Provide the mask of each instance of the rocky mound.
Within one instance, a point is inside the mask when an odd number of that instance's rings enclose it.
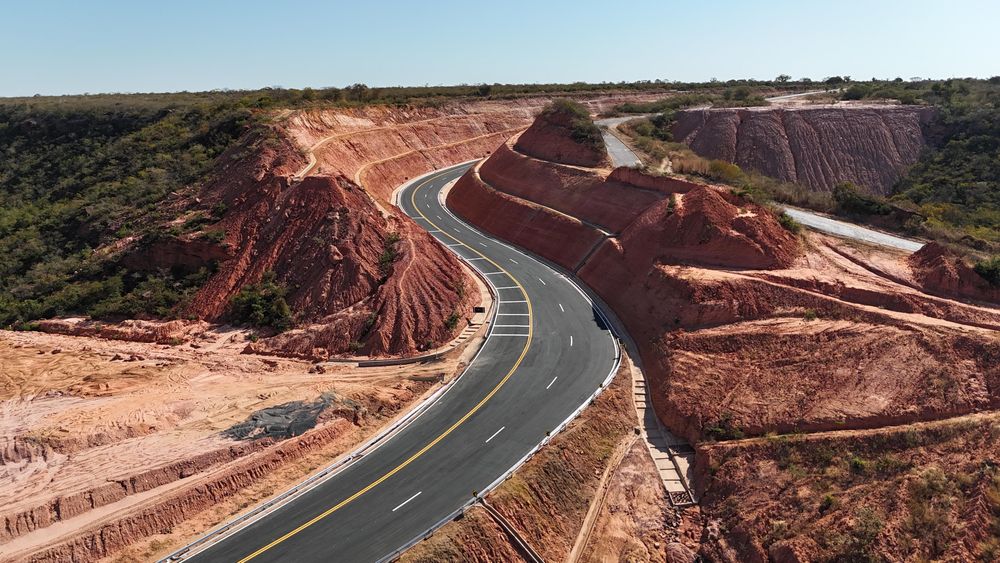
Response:
[[[910,256],[907,260],[913,275],[925,291],[930,293],[996,303],[1000,303],[1000,288],[992,285],[972,268],[959,256],[938,243],[932,241]]]
[[[544,160],[565,164],[592,167],[606,166],[610,163],[600,131],[591,119],[588,111],[578,104],[569,100],[556,100],[542,111],[531,126],[522,134],[515,146],[516,151]]]
[[[703,109],[678,112],[673,137],[686,143],[697,153],[707,158],[724,160],[784,181],[799,183],[819,191],[829,191],[838,183],[848,181],[878,194],[886,194],[908,166],[916,162],[925,145],[924,128],[934,114],[934,109],[911,106],[857,107],[824,106],[803,108]]]
[[[344,177],[310,176],[295,184],[289,179],[306,161],[280,129],[253,137],[219,161],[225,163],[201,192],[193,206],[226,209],[222,220],[206,229],[223,233],[222,245],[230,258],[216,263],[216,271],[187,306],[187,314],[211,321],[226,321],[230,299],[248,285],[259,282],[269,271],[288,292],[285,298],[302,328],[251,345],[253,351],[320,359],[339,354],[406,355],[448,342],[461,323],[447,322],[453,315],[460,319],[470,312],[478,293],[456,259],[405,216],[384,211],[365,190]],[[183,252],[184,266],[212,266],[219,253],[206,251],[197,256]]]
[[[657,262],[684,262],[735,268],[765,269],[788,267],[800,251],[796,237],[782,227],[770,210],[731,196],[727,199],[722,192],[706,186],[700,186],[683,195],[672,196],[653,205],[623,232],[620,241],[626,259],[632,264],[647,268]]]

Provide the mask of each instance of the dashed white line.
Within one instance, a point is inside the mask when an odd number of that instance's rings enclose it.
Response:
[[[437,219],[442,220],[443,220],[440,215],[436,215]]]
[[[500,274],[506,275],[506,272],[500,271],[496,272],[486,272],[485,275],[502,275]]]
[[[558,378],[558,376],[557,376],[552,379],[552,380],[546,387],[546,389],[549,389],[554,383]]]
[[[486,243],[481,242],[477,243],[480,244],[482,247],[487,248],[488,248],[488,245],[484,244]]]
[[[539,278],[538,279],[543,285],[547,285],[545,281],[543,279]]]
[[[500,302],[501,304],[510,303],[526,303],[526,300],[501,300]]]
[[[560,303],[559,302],[559,307],[561,311],[561,312],[565,312],[565,310],[562,304]]]
[[[490,441],[506,428],[503,426],[488,438],[485,441],[486,444]]]
[[[528,328],[531,326],[529,325],[505,325],[497,324],[492,326],[499,328],[501,327],[504,328]]]
[[[465,260],[469,261],[478,260],[488,260],[484,257],[473,257],[471,258],[466,258]]]
[[[497,313],[497,316],[529,316],[529,314],[525,313]]]
[[[519,289],[519,287],[517,286],[504,286],[500,287],[496,287],[495,289],[499,290],[512,289]]]
[[[572,348],[573,344],[573,337],[574,336],[570,335],[569,340],[570,345]]]
[[[417,497],[423,492],[421,491],[420,491],[415,494],[397,506],[393,509],[392,510],[393,513]]]
[[[453,244],[447,244],[446,246],[450,247],[454,247],[465,246],[464,244],[460,243],[457,243]]]
[[[524,338],[528,337],[528,334],[503,334],[493,333],[489,336],[494,337],[520,337]]]
[[[518,264],[518,262],[511,258],[509,258],[510,262],[515,263],[513,264]]]

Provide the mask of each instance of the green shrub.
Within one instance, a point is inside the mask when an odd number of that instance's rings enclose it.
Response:
[[[451,331],[455,330],[461,317],[457,311],[452,313],[445,321],[445,326]]]
[[[849,459],[849,466],[852,472],[856,474],[861,475],[868,473],[869,462],[865,459],[859,456],[855,455]]]
[[[284,298],[287,292],[285,288],[277,283],[275,273],[267,272],[259,283],[246,286],[237,294],[230,299],[230,316],[236,322],[261,327],[268,327],[281,331],[286,330],[292,326],[292,316],[290,308]]]
[[[380,270],[384,278],[387,278],[391,272],[392,266],[398,256],[398,252],[396,248],[396,244],[400,239],[400,235],[395,232],[391,232],[387,237],[384,243],[384,248],[379,260],[379,264]]]
[[[842,182],[834,186],[833,193],[833,198],[836,203],[839,210],[847,214],[872,215],[888,215],[891,211],[891,207],[881,198],[862,193],[856,186],[849,182]]]
[[[577,142],[592,148],[604,150],[604,140],[599,128],[593,122],[587,109],[577,102],[567,99],[556,99],[544,108],[540,115],[547,116],[561,116],[568,119],[572,138]]]
[[[802,231],[802,225],[785,212],[781,212],[777,217],[779,224],[784,228],[792,233],[797,234]]]
[[[1000,286],[1000,254],[977,262],[974,266],[974,270],[991,284],[995,286]]]
[[[744,435],[743,431],[734,424],[731,413],[727,412],[721,416],[719,420],[709,424],[705,429],[705,433],[710,439],[718,441],[736,439],[742,439]]]
[[[819,511],[822,515],[838,507],[839,503],[833,495],[828,493],[824,495],[819,505]]]

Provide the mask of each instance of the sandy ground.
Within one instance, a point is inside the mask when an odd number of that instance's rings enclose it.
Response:
[[[4,540],[6,553],[40,547],[77,530],[75,524],[90,525],[140,503],[146,503],[180,485],[189,485],[226,464],[231,458],[211,456],[232,446],[249,444],[226,437],[222,432],[261,409],[294,401],[313,401],[326,392],[363,406],[368,422],[362,431],[349,432],[242,495],[189,523],[174,536],[183,537],[206,527],[298,479],[366,437],[435,384],[423,380],[454,375],[459,365],[458,356],[430,364],[366,368],[350,364],[323,364],[320,371],[308,362],[240,354],[247,343],[244,331],[214,329],[201,333],[189,343],[173,346],[31,332],[0,332],[0,356],[4,362],[0,381],[0,504],[4,518],[47,505],[58,506],[59,499],[92,491],[113,482],[124,481],[179,461],[209,457],[196,473],[134,494],[103,506],[83,511],[81,515]],[[176,543],[175,539],[157,539],[162,544]],[[341,418],[332,422],[353,426]]]

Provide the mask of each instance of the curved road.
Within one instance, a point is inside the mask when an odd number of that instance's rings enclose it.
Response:
[[[464,163],[413,182],[400,193],[400,208],[485,276],[499,296],[497,312],[481,351],[460,378],[431,407],[376,449],[314,488],[251,524],[223,537],[187,559],[200,562],[331,561],[374,561],[389,557],[470,501],[475,491],[483,491],[527,455],[592,396],[618,364],[619,348],[601,315],[575,285],[547,265],[481,233],[454,217],[440,202],[439,191],[471,166]]]

